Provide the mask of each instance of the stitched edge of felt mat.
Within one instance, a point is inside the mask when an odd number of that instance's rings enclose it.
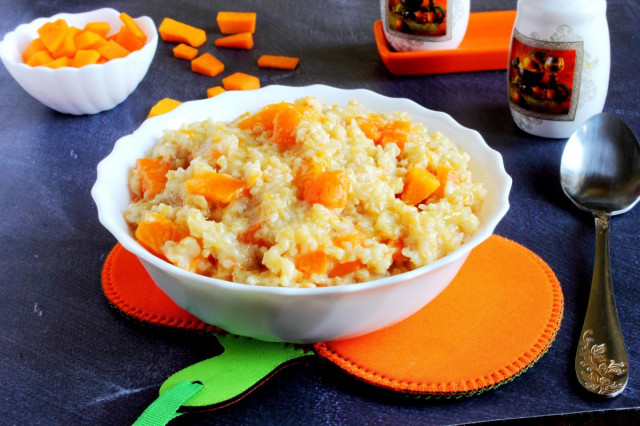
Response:
[[[106,258],[102,273],[102,287],[105,295],[110,304],[126,317],[140,322],[145,325],[149,324],[159,326],[196,331],[210,331],[217,332],[222,330],[217,327],[203,322],[193,315],[179,307],[161,290],[157,287],[135,255],[128,252],[118,242]],[[124,288],[117,282],[125,278],[132,286],[137,282],[145,282],[144,294],[135,294],[135,288]],[[126,271],[118,268],[122,265],[132,265]],[[145,297],[141,308],[139,297]],[[149,303],[154,310],[149,311]]]
[[[375,367],[368,365],[361,358],[356,361],[339,349],[350,341],[326,342],[316,344],[315,348],[318,355],[330,361],[354,377],[375,386],[399,392],[427,396],[446,397],[471,396],[496,388],[511,381],[530,368],[548,351],[559,329],[563,314],[564,306],[564,300],[560,284],[552,270],[541,258],[531,251],[515,242],[500,236],[494,235],[491,239],[505,248],[518,251],[520,255],[526,255],[546,278],[551,288],[552,298],[550,316],[537,340],[526,350],[509,364],[497,367],[495,372],[479,377],[471,377],[464,381],[443,383],[439,382],[425,382],[393,379],[382,373],[374,371]],[[384,330],[367,335],[370,344]],[[354,341],[361,338],[350,339]],[[398,325],[388,328],[392,329]],[[473,251],[470,256],[474,255]]]

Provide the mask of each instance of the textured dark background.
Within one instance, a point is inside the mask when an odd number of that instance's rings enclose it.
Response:
[[[565,295],[565,317],[555,343],[534,368],[507,385],[473,398],[437,401],[394,396],[354,381],[332,365],[319,360],[285,369],[244,400],[221,411],[183,416],[175,424],[300,424],[380,424],[466,423],[537,417],[528,423],[578,421],[619,422],[637,419],[640,405],[640,318],[637,310],[640,299],[640,208],[613,219],[611,245],[614,285],[631,367],[630,383],[622,395],[612,400],[593,400],[579,390],[573,374],[573,357],[588,296],[594,249],[592,218],[574,207],[560,190],[558,171],[564,140],[545,140],[522,133],[513,124],[506,101],[505,71],[400,77],[388,73],[377,53],[371,26],[380,14],[377,0],[310,1],[204,0],[140,1],[0,0],[0,35],[12,30],[21,23],[60,12],[80,12],[108,6],[136,16],[149,15],[158,25],[165,15],[208,30],[207,50],[216,53],[229,70],[258,74],[263,83],[299,86],[322,83],[343,88],[366,88],[388,96],[409,98],[426,107],[448,113],[465,126],[477,129],[491,146],[502,153],[508,173],[513,177],[511,209],[496,231],[539,254],[557,274]],[[101,266],[116,240],[99,224],[90,193],[97,163],[110,152],[115,141],[138,127],[155,101],[168,96],[182,101],[204,98],[206,88],[220,83],[221,76],[210,78],[189,72],[189,63],[171,57],[172,44],[160,42],[150,71],[134,93],[116,109],[95,115],[77,117],[56,113],[31,98],[15,83],[4,67],[0,67],[0,358],[0,424],[83,424],[102,425],[131,423],[155,399],[160,384],[175,371],[216,354],[220,349],[211,337],[153,330],[130,323],[109,307],[100,289]],[[640,4],[634,0],[611,0],[608,7],[612,52],[611,83],[605,109],[621,116],[636,134],[640,134],[638,106],[640,57],[637,51]],[[257,43],[252,51],[216,50],[212,40],[218,35],[215,17],[218,10],[258,11]],[[254,62],[262,52],[300,56],[302,61],[296,71],[260,70]],[[515,0],[472,1],[472,11],[515,9]],[[593,413],[567,417],[556,417],[568,413]]]

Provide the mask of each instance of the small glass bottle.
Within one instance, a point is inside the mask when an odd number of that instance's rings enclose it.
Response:
[[[382,20],[385,36],[390,45],[398,51],[420,51],[454,49],[458,47],[465,35],[468,23],[470,10],[470,0],[380,0]]]
[[[508,74],[508,96],[510,109],[516,125],[530,134],[551,138],[568,138],[579,125],[592,116],[602,111],[608,90],[610,67],[610,49],[605,0],[519,0],[509,53]]]

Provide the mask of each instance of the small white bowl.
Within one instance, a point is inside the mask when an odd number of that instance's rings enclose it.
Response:
[[[114,235],[124,248],[137,256],[158,286],[176,303],[202,320],[232,333],[269,341],[314,342],[354,337],[374,331],[404,319],[416,312],[438,295],[454,277],[472,249],[488,238],[507,211],[511,179],[505,172],[501,156],[487,145],[478,132],[462,127],[447,114],[428,110],[408,99],[389,98],[367,90],[343,90],[321,85],[302,87],[289,87],[272,85],[258,90],[225,92],[213,98],[184,103],[169,113],[146,120],[134,133],[118,140],[111,154],[99,163],[96,182],[92,190],[101,223]],[[423,123],[430,132],[441,131],[455,141],[472,158],[469,165],[475,180],[484,184],[488,192],[479,216],[481,224],[479,230],[457,250],[429,265],[398,275],[374,281],[335,287],[315,288],[279,288],[247,285],[201,276],[179,268],[154,256],[137,243],[123,217],[130,201],[128,175],[137,158],[143,157],[162,135],[163,129],[178,129],[182,124],[209,119],[229,121],[248,111],[253,112],[268,104],[298,99],[305,96],[314,96],[324,103],[343,105],[354,99],[370,110],[377,112],[407,111],[415,121]]]
[[[88,12],[75,14],[61,13],[48,18],[39,18],[28,24],[19,25],[15,30],[7,34],[0,43],[0,58],[9,72],[25,91],[45,105],[59,112],[78,115],[92,114],[111,109],[126,99],[135,89],[146,74],[155,53],[158,41],[157,30],[151,18],[141,17],[134,20],[147,37],[147,42],[142,49],[132,52],[125,57],[111,60],[103,64],[93,64],[78,68],[68,67],[53,69],[43,66],[33,67],[23,63],[22,54],[31,41],[38,37],[37,29],[45,23],[63,19],[70,25],[82,28],[89,22],[104,21],[110,24],[112,33],[116,33],[122,24],[119,18],[120,12],[108,7]]]

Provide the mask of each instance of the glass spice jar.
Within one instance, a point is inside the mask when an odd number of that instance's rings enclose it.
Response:
[[[610,68],[610,49],[605,0],[519,0],[510,46],[508,69],[508,97],[511,113],[517,126],[530,134],[550,138],[567,138],[584,121],[603,110],[608,89]]]
[[[470,10],[470,0],[380,0],[382,22],[386,39],[393,48],[398,51],[420,51],[454,49],[459,46],[466,32]]]

